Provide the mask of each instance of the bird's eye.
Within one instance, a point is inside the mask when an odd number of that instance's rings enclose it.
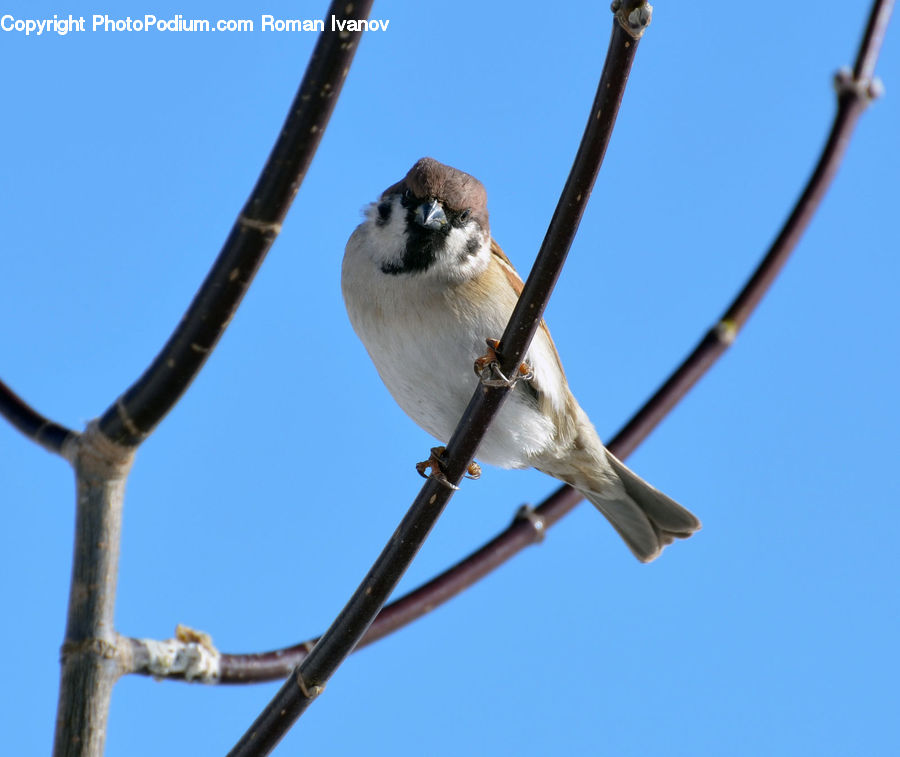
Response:
[[[408,189],[405,189],[402,195],[403,200],[408,201],[412,200],[412,195],[410,189],[406,188]]]
[[[463,222],[467,221],[471,214],[471,209],[464,209],[459,215],[459,221]]]

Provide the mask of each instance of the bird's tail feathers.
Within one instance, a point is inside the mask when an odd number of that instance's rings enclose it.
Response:
[[[594,486],[575,486],[610,522],[637,558],[643,562],[649,562],[658,557],[663,548],[678,538],[687,538],[701,528],[701,523],[692,513],[642,479],[604,448],[604,452],[613,475]]]

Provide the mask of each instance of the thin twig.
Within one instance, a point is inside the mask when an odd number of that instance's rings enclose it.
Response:
[[[199,372],[233,316],[264,258],[280,231],[281,225],[311,162],[335,106],[363,32],[326,32],[321,33],[286,121],[259,178],[210,271],[171,337],[141,377],[105,411],[99,422],[100,429],[111,441],[128,446],[138,446],[171,409]],[[373,0],[334,0],[325,17],[367,19]]]
[[[455,490],[434,476],[430,477],[377,560],[340,614],[229,754],[243,756],[268,754],[324,687],[330,677],[358,643],[411,562]],[[610,137],[640,36],[616,20],[596,95],[575,161],[533,268],[498,348],[501,371],[514,376],[533,336],[574,237]],[[491,421],[510,388],[504,386],[479,386],[446,448],[445,475],[452,485],[458,485]],[[633,0],[617,4],[637,13],[626,13],[624,17],[642,31],[649,21],[649,4]]]
[[[25,436],[46,449],[67,459],[71,458],[71,443],[79,436],[76,432],[52,421],[39,413],[11,390],[4,382],[0,379],[0,414]]]
[[[727,349],[760,301],[815,212],[842,158],[857,118],[878,92],[874,70],[893,5],[893,0],[875,0],[858,54],[851,86],[839,89],[837,113],[817,165],[797,203],[774,242],[744,288],[715,326],[652,396],[608,443],[608,448],[622,460],[641,443],[697,381]],[[510,526],[476,551],[436,577],[383,608],[356,648],[370,644],[423,616],[472,585],[526,547],[541,540],[545,531],[567,514],[582,500],[581,495],[569,486],[561,486],[533,511],[533,517],[517,517]],[[234,684],[282,679],[306,658],[318,639],[311,639],[300,644],[262,653],[221,655],[219,683]]]

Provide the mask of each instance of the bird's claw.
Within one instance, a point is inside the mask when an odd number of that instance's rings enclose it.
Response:
[[[415,467],[420,476],[424,478],[434,478],[440,483],[455,491],[460,488],[453,484],[447,479],[443,468],[444,462],[444,458],[446,450],[444,446],[438,446],[431,449],[429,458],[427,460],[417,463]],[[474,480],[480,478],[481,474],[481,469],[478,463],[471,461],[467,467],[466,478]],[[431,473],[425,473],[430,469]]]
[[[482,356],[476,359],[474,363],[474,370],[475,374],[481,377],[485,370],[498,364],[498,359],[496,350],[499,346],[499,340],[489,338],[485,340],[489,350]]]
[[[530,380],[535,376],[527,363],[521,363],[517,371],[519,375],[509,379],[500,369],[498,356],[496,351],[499,346],[499,340],[488,338],[486,342],[488,349],[486,354],[476,359],[474,365],[474,372],[480,379],[483,385],[491,387],[502,387],[513,388],[519,380]]]
[[[424,478],[433,478],[438,482],[453,490],[458,490],[459,487],[451,483],[447,478],[443,469],[443,459],[445,451],[445,447],[441,446],[431,448],[429,458],[424,461],[417,463],[415,467],[420,476]],[[430,469],[431,473],[425,473]]]

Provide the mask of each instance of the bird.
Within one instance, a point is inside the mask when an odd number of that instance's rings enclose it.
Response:
[[[484,345],[502,334],[524,285],[515,268],[491,235],[486,190],[476,177],[428,157],[418,160],[401,180],[391,185],[364,210],[364,218],[347,241],[341,272],[342,294],[351,325],[362,342],[389,393],[411,419],[441,442],[447,443],[481,379],[476,374],[493,357]],[[573,396],[547,325],[542,320],[511,390],[476,451],[476,460],[503,468],[534,468],[575,488],[606,517],[634,555],[642,562],[653,561],[667,544],[693,535],[702,525],[692,513],[638,476],[605,448],[589,418]]]

